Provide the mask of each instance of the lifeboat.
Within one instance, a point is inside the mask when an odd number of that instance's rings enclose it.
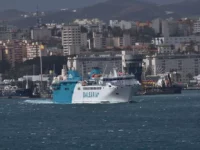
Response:
[[[94,74],[93,73],[92,78],[99,78],[103,75],[99,74]]]

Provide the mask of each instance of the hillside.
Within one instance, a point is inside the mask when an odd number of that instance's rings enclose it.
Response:
[[[151,2],[161,5],[171,4],[181,2],[185,0],[142,0],[144,1]]]
[[[149,2],[145,2],[140,0],[108,0],[108,1],[96,4],[95,5],[77,9],[77,12],[67,11],[58,11],[54,13],[48,14],[42,18],[43,22],[53,22],[51,21],[60,22],[67,22],[71,21],[76,18],[98,18],[107,21],[111,19],[115,19],[136,20],[150,20],[159,17],[166,17],[165,13],[160,7],[155,4]],[[28,26],[32,26],[36,19],[34,18],[28,18],[26,19],[21,19],[16,21],[10,22],[16,25],[21,27]]]
[[[83,8],[80,12],[82,15],[79,17],[83,17],[87,16],[88,18],[92,18],[96,17],[104,20],[115,19],[121,19],[140,20],[148,20],[153,18],[158,17],[161,15],[165,15],[163,11],[155,4],[147,2],[145,2],[137,0],[109,0],[109,1],[102,3],[97,4],[89,7]]]
[[[187,17],[200,15],[200,10],[199,8],[200,4],[200,0],[186,0],[184,1],[179,3],[166,5],[162,6],[161,8],[164,10],[175,12],[180,15],[184,17]]]
[[[13,9],[9,9],[9,10],[0,11],[0,21],[5,20],[3,21],[7,21],[16,20],[22,18],[21,15],[26,13],[24,13],[24,12]]]
[[[70,10],[64,11],[58,11],[50,13],[47,13],[46,16],[43,16],[42,19],[44,23],[51,22],[59,22],[57,23],[65,22],[69,22],[77,18],[81,19],[84,18],[98,18],[107,21],[111,19],[119,19],[139,21],[146,21],[151,20],[158,17],[163,18],[167,18],[172,17],[176,18],[185,17],[196,16],[200,15],[200,10],[199,8],[200,4],[200,0],[187,0],[177,3],[165,5],[158,5],[151,2],[147,2],[139,0],[108,0],[108,1],[100,3],[90,6],[78,9],[74,12]],[[34,25],[36,21],[36,18],[32,17],[24,19],[20,18],[19,15],[21,13],[13,13],[14,17],[10,15],[12,19],[11,23],[17,26],[22,27],[26,27]],[[18,16],[18,19],[16,20],[15,16]],[[167,16],[166,11],[169,12]],[[0,20],[1,18],[1,12],[0,14]]]

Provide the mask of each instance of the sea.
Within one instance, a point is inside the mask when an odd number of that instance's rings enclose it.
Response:
[[[71,104],[67,105],[55,104],[48,100],[34,99],[36,100],[26,99],[0,99],[0,150],[200,150],[200,91],[183,91],[183,94],[171,95],[163,95],[141,96],[134,97],[134,103],[114,104],[109,104],[73,105]]]

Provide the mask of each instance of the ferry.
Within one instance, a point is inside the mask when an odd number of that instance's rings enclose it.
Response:
[[[134,75],[121,74],[117,73],[116,69],[113,69],[113,72],[108,75],[103,75],[100,70],[101,69],[95,68],[90,72],[89,77],[87,80],[83,80],[82,78],[77,71],[73,69],[66,71],[66,69],[62,69],[62,75],[55,77],[52,83],[52,89],[53,93],[52,94],[54,103],[65,104],[88,104],[109,103],[121,103],[128,102],[132,100],[133,95],[137,93],[141,86],[140,81],[136,80]]]

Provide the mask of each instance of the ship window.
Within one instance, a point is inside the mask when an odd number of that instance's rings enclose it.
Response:
[[[69,90],[69,88],[65,88],[65,90]]]
[[[101,87],[83,87],[83,90],[101,90]]]

